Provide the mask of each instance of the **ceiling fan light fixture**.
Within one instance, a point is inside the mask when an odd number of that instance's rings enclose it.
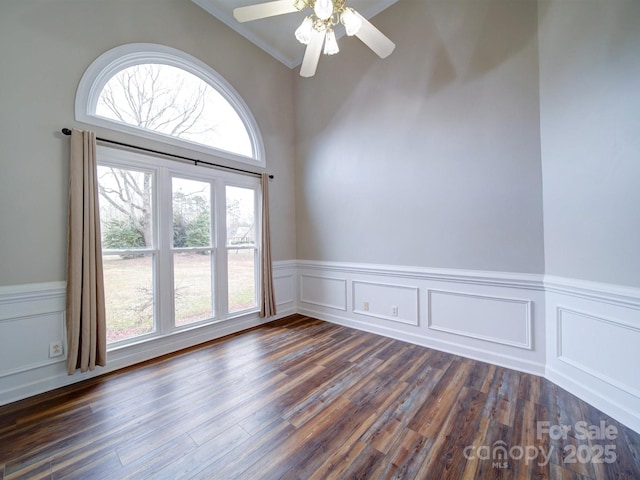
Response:
[[[336,25],[343,25],[348,36],[355,36],[381,58],[386,58],[395,50],[395,44],[358,12],[345,5],[349,0],[265,0],[261,3],[234,8],[233,13],[234,17],[241,23],[279,15],[304,11],[308,8],[310,12],[295,31],[295,36],[297,40],[306,46],[299,74],[303,77],[312,77],[316,72],[318,62],[321,54],[332,55],[339,53],[339,48],[334,31]]]
[[[314,11],[317,17],[322,20],[326,20],[330,18],[333,14],[334,6],[332,0],[316,0],[314,6]]]
[[[307,16],[303,21],[300,26],[296,29],[295,34],[296,39],[301,43],[305,45],[309,44],[311,40],[311,31],[313,27],[313,21],[311,17]]]
[[[298,11],[302,11],[303,10],[308,6],[306,1],[304,0],[295,0],[294,5],[294,6]]]
[[[333,29],[328,29],[325,36],[324,55],[333,55],[338,53],[339,49],[335,35]]]
[[[360,29],[362,25],[362,21],[358,16],[353,9],[349,8],[345,8],[341,15],[341,23],[345,26],[346,34],[350,36],[356,35]]]

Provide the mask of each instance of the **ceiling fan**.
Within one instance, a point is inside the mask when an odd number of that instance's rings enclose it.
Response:
[[[347,0],[277,0],[264,3],[235,8],[233,12],[235,18],[240,22],[244,22],[311,9],[309,13],[295,32],[296,39],[307,46],[299,74],[304,77],[310,77],[315,74],[321,53],[332,55],[338,53],[339,49],[334,32],[334,27],[340,24],[344,25],[346,32],[348,36],[356,36],[381,58],[385,58],[393,52],[395,44],[361,15],[353,9],[346,6]]]

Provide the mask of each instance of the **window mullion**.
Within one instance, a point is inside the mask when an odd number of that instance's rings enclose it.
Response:
[[[254,273],[255,291],[255,297],[256,305],[260,308],[260,299],[262,296],[262,288],[263,288],[261,280],[262,270],[261,254],[262,244],[262,220],[263,216],[262,207],[263,203],[262,198],[263,193],[261,188],[255,188],[254,204],[256,231],[255,229],[254,246],[254,261],[255,269]]]
[[[173,233],[172,199],[171,176],[166,168],[161,168],[158,172],[158,185],[156,198],[158,223],[157,236],[157,242],[158,250],[156,286],[157,298],[157,329],[160,334],[165,334],[173,330],[174,310],[173,279],[173,265],[171,248]]]
[[[229,312],[228,305],[228,250],[226,247],[227,240],[226,213],[226,194],[224,182],[219,178],[215,183],[216,241],[216,272],[217,276],[216,287],[216,301],[218,316],[223,317],[227,317]]]

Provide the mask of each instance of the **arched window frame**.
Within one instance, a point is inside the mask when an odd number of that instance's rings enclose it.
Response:
[[[227,159],[262,167],[266,167],[263,141],[255,119],[247,105],[235,89],[219,74],[205,63],[182,51],[162,45],[147,43],[136,43],[118,46],[104,53],[94,60],[82,76],[76,93],[75,106],[75,117],[77,121],[118,131],[203,153],[215,155]],[[108,81],[121,70],[133,66],[146,63],[163,64],[179,68],[196,76],[208,84],[224,97],[239,115],[248,133],[251,143],[253,156],[250,157],[157,132],[130,125],[96,115],[97,104],[100,94]]]

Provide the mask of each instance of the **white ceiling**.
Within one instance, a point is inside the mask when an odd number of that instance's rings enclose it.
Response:
[[[295,39],[294,33],[308,12],[304,11],[262,19],[244,23],[239,23],[233,16],[233,8],[261,3],[269,0],[192,0],[192,1],[277,59],[291,69],[301,64],[306,48]],[[370,19],[399,0],[349,0],[347,5],[353,8],[366,18]],[[345,32],[336,28],[336,37],[341,37]]]

